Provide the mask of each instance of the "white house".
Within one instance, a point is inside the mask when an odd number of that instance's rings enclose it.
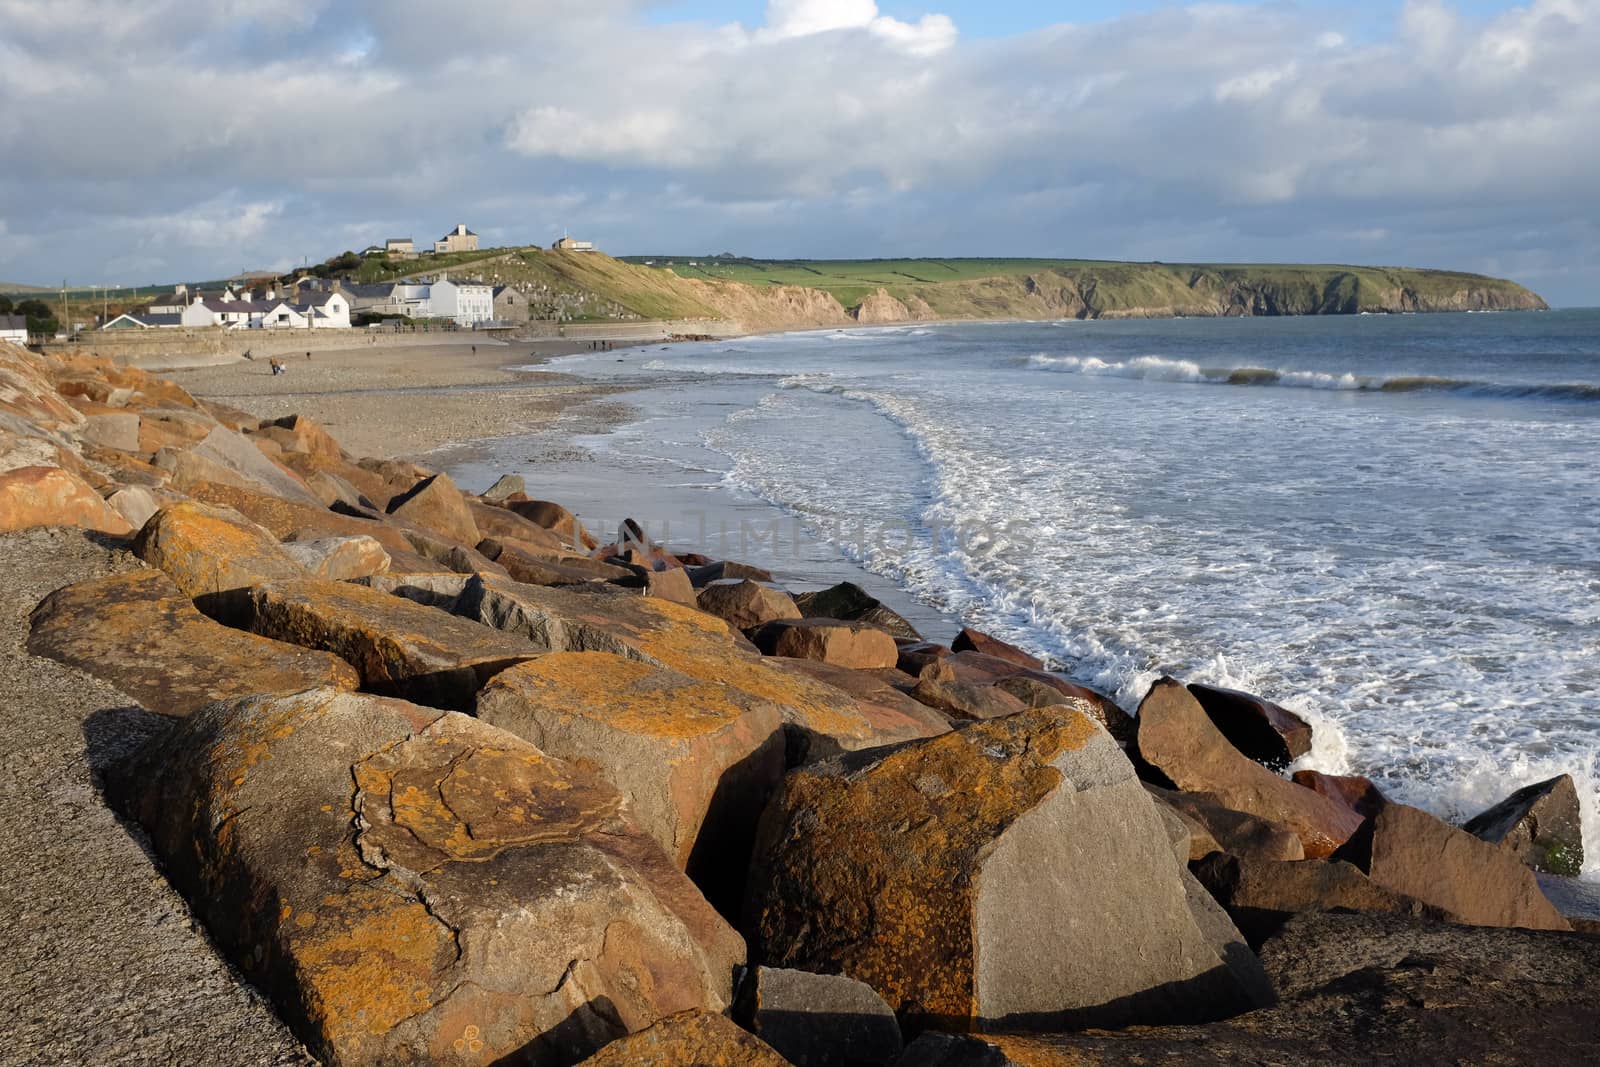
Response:
[[[430,286],[429,307],[430,317],[453,319],[459,326],[469,326],[494,320],[493,287],[481,284],[453,282],[447,279],[441,279]]]
[[[9,342],[19,345],[25,345],[28,339],[28,334],[26,320],[24,316],[12,314],[0,315],[0,342]]]
[[[294,308],[309,320],[313,328],[324,328],[347,329],[351,327],[350,302],[340,290],[304,294],[300,302]]]

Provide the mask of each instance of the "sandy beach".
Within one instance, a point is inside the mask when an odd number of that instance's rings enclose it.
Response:
[[[311,357],[282,358],[287,373],[274,377],[265,358],[161,371],[195,395],[266,417],[302,413],[328,428],[348,450],[357,455],[412,458],[442,447],[541,428],[577,405],[591,404],[596,417],[605,421],[616,414],[597,402],[612,391],[563,374],[515,369],[561,355],[588,350],[589,341],[562,340],[516,343],[454,341],[424,346],[374,346],[369,349],[311,350]]]

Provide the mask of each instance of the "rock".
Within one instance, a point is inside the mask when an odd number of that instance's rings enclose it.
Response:
[[[790,1063],[812,1067],[862,1067],[891,1064],[900,1054],[904,1045],[895,1013],[869,985],[841,975],[826,975],[779,968],[753,967],[746,975],[737,995],[734,1017]]]
[[[367,576],[350,580],[355,584],[391,595],[405,598],[419,604],[452,612],[471,576],[448,571],[435,570],[397,571],[392,569],[389,573]]]
[[[29,653],[65,663],[112,684],[158,715],[184,716],[213,701],[258,694],[285,694],[322,686],[352,690],[359,686],[359,674],[343,660],[327,653],[307,650],[222,626],[201,614],[186,595],[160,570],[142,569],[63,587],[42,600],[30,616]]]
[[[914,680],[896,670],[870,671],[841,667],[812,660],[773,657],[765,661],[776,668],[804,675],[836,688],[849,695],[872,727],[875,746],[943,734],[951,729],[951,721],[947,716],[907,695],[905,691],[914,685]]]
[[[421,480],[408,493],[392,498],[387,507],[387,513],[471,548],[483,539],[464,497],[445,473]]]
[[[736,629],[749,630],[773,621],[800,618],[801,614],[793,599],[785,592],[745,579],[723,579],[703,585],[697,597],[698,608],[723,619]]]
[[[1462,828],[1487,842],[1499,845],[1536,870],[1563,876],[1575,876],[1582,871],[1584,856],[1579,799],[1572,778],[1567,774],[1518,789],[1504,800],[1466,822]]]
[[[381,544],[371,536],[347,536],[290,541],[283,544],[284,551],[314,577],[335,580],[341,580],[383,573],[389,569],[391,560]]]
[[[1335,855],[1359,867],[1374,883],[1438,908],[1449,920],[1470,925],[1521,927],[1533,929],[1570,930],[1570,926],[1544,896],[1534,875],[1512,851],[1505,851],[1412,806],[1387,801]]]
[[[466,574],[483,573],[509,577],[508,573],[503,566],[489,559],[470,545],[451,540],[426,529],[405,524],[400,531],[413,551],[423,558],[457,572]]]
[[[824,590],[798,594],[794,598],[804,617],[860,622],[883,630],[894,637],[920,642],[921,637],[910,623],[854,583],[844,582]]]
[[[1278,705],[1244,692],[1194,683],[1189,688],[1215,726],[1233,746],[1246,756],[1275,771],[1285,770],[1292,762],[1310,751],[1312,736],[1311,726],[1294,713]]]
[[[504,502],[504,507],[525,519],[555,534],[563,544],[578,550],[592,550],[598,547],[598,542],[578,521],[575,515],[560,505],[549,501],[533,500],[518,500],[514,497]]]
[[[839,666],[866,669],[894,667],[898,660],[898,650],[892,638],[882,630],[864,623],[843,622],[824,618],[778,620],[766,624],[750,635],[757,647],[766,655],[815,660]]]
[[[132,533],[134,528],[82,478],[59,467],[47,466],[25,466],[0,473],[0,533],[47,526],[72,526],[120,536]]]
[[[1036,672],[1024,672],[998,679],[992,686],[1019,699],[1025,706],[1040,707],[1063,704],[1073,706],[1100,722],[1120,745],[1126,748],[1133,743],[1137,730],[1136,722],[1108,696],[1090,688],[1069,681],[1057,675],[1038,676]],[[960,674],[960,656],[946,657]]]
[[[1193,873],[1214,899],[1225,908],[1240,932],[1257,949],[1296,914],[1315,911],[1339,911],[1394,914],[1423,918],[1444,918],[1440,912],[1410,897],[1378,886],[1352,864],[1339,860],[1278,860],[1240,857],[1217,852],[1194,864]]]
[[[507,474],[498,478],[494,484],[480,494],[482,499],[491,503],[499,503],[513,495],[525,495],[526,487],[524,479],[519,475]]]
[[[672,669],[702,681],[721,682],[778,706],[791,736],[790,763],[874,744],[873,728],[846,694],[813,680],[784,672],[740,648],[726,622],[666,600],[630,596],[599,597],[566,590],[522,585],[476,576],[466,582],[452,609],[459,615],[525,637],[540,651],[605,651]]]
[[[358,517],[275,497],[236,486],[202,482],[188,486],[187,491],[198,501],[233,509],[264,528],[280,541],[335,536],[369,536],[379,541],[390,555],[412,551],[410,542],[401,529],[382,520]]]
[[[909,641],[897,638],[898,654],[897,669],[913,677],[918,676],[927,665],[935,660],[951,657],[952,653],[948,647],[933,642],[917,641]]]
[[[505,508],[485,503],[475,498],[467,497],[466,501],[474,521],[483,537],[513,542],[523,546],[529,551],[539,551],[555,557],[566,555],[577,555],[553,533]]]
[[[973,628],[963,628],[949,646],[953,652],[971,651],[993,656],[1032,670],[1043,671],[1047,668],[1043,662],[1016,647]]]
[[[470,710],[479,687],[499,671],[534,656],[538,651],[526,641],[441,611],[358,585],[309,578],[262,584],[250,590],[250,630],[273,639],[337,654],[356,667],[367,690],[453,710]]]
[[[695,592],[685,571],[680,566],[663,570],[642,569],[624,578],[615,579],[613,584],[625,588],[636,589],[645,596],[667,600],[693,609],[697,604]]]
[[[303,476],[308,487],[323,505],[331,509],[337,505],[356,510],[367,508],[370,504],[351,483],[331,473],[324,471],[314,471]]]
[[[1217,729],[1190,690],[1170,677],[1156,681],[1140,706],[1137,716],[1137,747],[1139,756],[1183,792],[1212,793],[1217,804],[1290,827],[1301,839],[1307,857],[1327,857],[1354,834],[1362,820],[1343,805],[1284,779],[1235,750]]]
[[[318,455],[335,460],[347,460],[346,454],[336,441],[323,427],[303,415],[291,414],[259,427],[258,434],[279,444],[285,453],[302,453]]]
[[[1177,792],[1146,784],[1146,788],[1159,801],[1170,807],[1185,820],[1202,828],[1205,836],[1221,850],[1237,856],[1265,860],[1300,860],[1306,857],[1300,837],[1287,827],[1246,813],[1232,810],[1217,802],[1213,795]],[[1208,853],[1188,857],[1197,860]]]
[[[1027,707],[1021,700],[995,685],[979,685],[958,681],[952,671],[940,671],[938,663],[925,670],[911,692],[911,696],[918,701],[960,720],[986,720],[1015,714]]]
[[[730,580],[734,581],[747,580],[762,583],[770,583],[775,580],[771,571],[734,561],[716,561],[700,565],[692,565],[687,567],[692,584],[698,589],[715,582]]]
[[[607,652],[553,653],[502,671],[477,695],[476,716],[527,740],[546,753],[598,774],[624,794],[633,818],[702,889],[715,906],[736,918],[757,819],[785,770],[782,716],[775,706],[722,684],[704,681]]]
[[[1071,709],[1048,707],[978,724],[931,739],[842,757],[792,771],[763,816],[752,866],[746,925],[757,960],[767,966],[845,974],[870,985],[910,1026],[1054,1028],[1217,1018],[1253,1006],[1244,977],[1236,975],[1226,957],[1250,954],[1237,936],[1222,956],[1191,913],[1183,873],[1156,808],[1118,747],[1092,719]]]
[[[130,452],[140,452],[140,415],[135,412],[105,412],[86,416],[78,433],[84,442],[107,448]]]
[[[150,489],[142,486],[122,486],[105,498],[106,503],[127,521],[133,529],[139,529],[154,515],[161,505]]]
[[[551,586],[580,585],[596,580],[596,576],[589,567],[571,565],[542,553],[536,554],[527,550],[519,543],[509,539],[503,541],[487,537],[477,545],[477,551],[503,568],[509,576],[520,583]],[[593,561],[596,565],[614,573],[612,577],[629,575],[625,570]]]
[[[582,1063],[579,1067],[789,1067],[788,1062],[764,1043],[723,1016],[703,1011],[691,1011],[675,1015],[638,1032],[616,1040]]]
[[[140,530],[133,544],[134,554],[152,566],[164,570],[201,611],[227,624],[238,623],[248,612],[244,590],[261,582],[305,577],[306,572],[269,532],[232,510],[194,502],[180,502],[162,507]]]
[[[247,486],[272,495],[314,507],[321,507],[320,502],[299,477],[269,460],[244,436],[219,425],[190,450],[196,457],[213,462],[246,480]]]
[[[743,944],[649,839],[629,823],[616,790],[506,733],[469,717],[362,694],[316,689],[286,697],[255,698],[205,707],[112,776],[110,795],[148,831],[153,848],[220,948],[263,990],[322,1061],[343,1067],[406,1063],[574,1062],[614,1037],[690,1008],[723,1011],[730,998],[731,970],[743,959]]]
[[[1324,774],[1313,770],[1299,770],[1292,775],[1292,781],[1344,805],[1361,819],[1369,818],[1386,802],[1386,798],[1371,780],[1361,776],[1340,776]]]

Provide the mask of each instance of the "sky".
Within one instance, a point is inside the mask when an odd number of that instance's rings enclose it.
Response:
[[[1326,262],[1447,267],[1516,278],[1559,306],[1600,304],[1600,0],[1435,0],[1194,4],[951,0],[301,0],[291,5],[221,0],[0,0],[0,281],[37,284],[122,285],[199,280],[314,261],[401,235],[426,243],[463,221],[490,244],[547,243],[565,231],[615,254],[737,254],[768,257],[1024,256],[1220,262]]]

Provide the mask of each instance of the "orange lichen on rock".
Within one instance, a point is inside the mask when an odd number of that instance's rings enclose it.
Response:
[[[787,1067],[788,1062],[767,1045],[723,1016],[701,1011],[691,1011],[669,1017],[637,1033],[616,1040],[582,1063],[579,1067]]]
[[[193,598],[232,591],[275,579],[301,577],[305,570],[284,552],[275,537],[234,510],[192,502],[179,502],[164,507],[145,524],[134,544],[134,553],[147,563],[166,572],[185,594]]]
[[[28,466],[0,473],[0,532],[52,526],[78,527],[116,535],[126,535],[133,532],[131,525],[116,511],[82,478],[60,467],[48,466]]]

